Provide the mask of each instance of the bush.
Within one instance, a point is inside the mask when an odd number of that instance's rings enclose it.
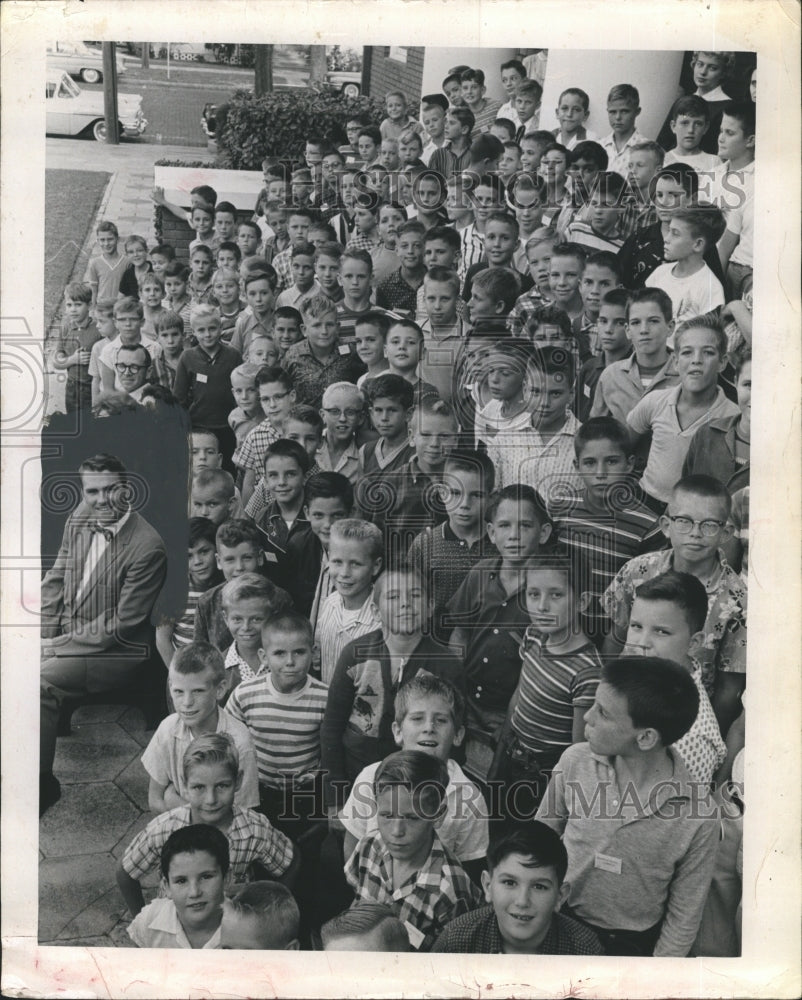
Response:
[[[346,142],[345,123],[349,116],[362,112],[367,113],[372,123],[378,126],[384,116],[383,104],[377,100],[364,96],[349,100],[332,88],[318,91],[275,92],[256,99],[250,91],[236,90],[226,108],[225,124],[218,131],[219,166],[232,169],[259,170],[263,159],[268,156],[299,160],[303,158],[306,137],[315,133],[336,146]]]

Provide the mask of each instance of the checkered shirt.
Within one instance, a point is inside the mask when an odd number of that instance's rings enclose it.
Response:
[[[292,247],[291,245],[276,254],[272,261],[272,265],[276,272],[278,277],[278,282],[276,290],[276,294],[292,286],[293,282],[292,269]]]
[[[279,439],[279,433],[266,418],[250,431],[234,453],[232,461],[241,469],[253,469],[261,473],[266,449],[275,441]]]
[[[482,894],[453,856],[445,849],[435,832],[430,853],[422,868],[397,889],[393,890],[392,861],[379,832],[360,840],[345,866],[346,878],[355,891],[357,900],[375,901],[389,906],[405,925],[415,950],[428,951],[436,938],[450,920],[478,907],[483,901]]]
[[[229,844],[231,873],[234,881],[240,883],[248,881],[248,867],[258,861],[276,878],[288,870],[293,860],[293,847],[291,841],[282,833],[274,829],[266,818],[253,810],[234,806],[232,822],[226,833]],[[191,808],[187,805],[160,814],[135,836],[126,850],[122,862],[123,868],[131,878],[138,880],[158,868],[162,849],[170,834],[192,823]]]
[[[478,910],[462,915],[449,923],[431,950],[437,953],[493,954],[503,953],[503,944],[497,920],[492,905],[486,905]],[[579,923],[561,914],[554,914],[549,928],[543,940],[532,953],[554,955],[603,955],[599,940],[593,931]]]
[[[507,318],[507,327],[511,335],[517,337],[531,339],[532,330],[530,328],[539,310],[548,303],[536,286],[517,299]]]

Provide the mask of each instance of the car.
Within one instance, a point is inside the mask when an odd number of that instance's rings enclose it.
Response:
[[[361,89],[362,76],[361,72],[354,72],[342,70],[327,71],[326,78],[328,84],[338,90],[346,98],[350,99],[360,97]]]
[[[46,132],[50,134],[75,136],[82,135],[91,135],[95,140],[104,142],[106,138],[104,96],[103,92],[81,90],[65,71],[48,70],[46,81],[45,107],[46,111]],[[142,95],[119,93],[118,98],[118,108],[120,133],[130,136],[139,136],[146,130],[147,123],[142,110]]]
[[[102,51],[89,47],[81,41],[74,42],[56,42],[48,43],[46,50],[46,59],[48,69],[64,70],[72,76],[89,84],[101,83],[103,79],[103,64]],[[118,78],[125,73],[125,61],[117,54],[116,61]]]

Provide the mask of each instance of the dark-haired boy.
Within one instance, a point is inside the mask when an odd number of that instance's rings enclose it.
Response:
[[[431,949],[432,953],[504,954],[599,955],[603,953],[599,940],[593,931],[557,911],[571,889],[565,879],[568,863],[567,853],[558,835],[545,824],[535,821],[528,824],[506,828],[491,841],[487,856],[488,870],[482,873],[482,884],[487,905],[456,918],[447,925]]]
[[[272,338],[277,276],[272,266],[265,263],[263,267],[247,275],[243,281],[247,306],[237,319],[231,341],[231,346],[245,356],[251,340],[258,336]]]
[[[577,743],[564,752],[555,769],[536,817],[561,834],[568,856],[569,899],[562,912],[594,930],[607,954],[686,957],[696,936],[715,862],[719,827],[712,804],[694,783],[672,745],[690,730],[698,712],[699,694],[690,673],[678,663],[653,657],[626,657],[604,664],[594,703],[585,718],[587,743]]]
[[[370,420],[379,437],[362,445],[359,451],[359,476],[378,476],[398,470],[412,458],[414,452],[409,440],[409,423],[412,413],[415,390],[408,380],[397,374],[379,374],[369,382],[365,394]]]
[[[429,168],[438,172],[446,179],[465,170],[470,162],[471,135],[475,124],[475,117],[469,108],[461,106],[447,108],[443,132],[445,139],[444,145],[432,151],[428,164]]]
[[[281,291],[276,300],[277,308],[288,307],[301,308],[301,303],[320,292],[320,288],[315,278],[315,249],[312,243],[304,242],[291,246],[291,269],[293,284]]]
[[[619,226],[619,220],[623,207],[626,182],[622,175],[612,172],[600,172],[594,179],[585,219],[577,215],[567,226],[565,230],[566,239],[588,248],[593,251],[608,251],[616,254],[623,245],[623,238]]]
[[[726,229],[718,244],[719,257],[726,272],[730,298],[737,299],[751,288],[753,259],[754,215],[755,106],[752,101],[728,103],[723,109],[718,142],[718,154],[725,162],[713,172],[711,200],[721,208],[725,215]]]
[[[446,113],[448,109],[448,99],[442,94],[431,94],[421,97],[421,119],[425,132],[425,141],[420,157],[423,163],[428,166],[433,153],[444,145],[446,140],[444,134]]]
[[[461,281],[464,281],[470,268],[484,259],[485,253],[484,241],[485,225],[491,213],[503,211],[505,203],[506,191],[504,184],[495,174],[486,173],[474,179],[473,187],[466,185],[465,191],[468,195],[473,211],[473,221],[460,232],[461,245],[458,271]]]
[[[309,231],[312,224],[319,217],[313,208],[297,205],[293,205],[288,213],[287,222],[287,231],[289,239],[289,245],[271,260],[277,276],[276,292],[280,292],[289,287],[293,284],[292,264],[292,249],[308,242]]]
[[[421,222],[410,220],[399,226],[396,251],[400,260],[401,267],[379,284],[376,293],[376,302],[380,307],[397,312],[405,313],[414,319],[418,289],[422,286],[426,269],[423,262],[423,237],[425,229]]]
[[[600,250],[593,253],[587,258],[580,285],[580,292],[583,304],[583,312],[572,321],[572,329],[577,340],[585,345],[595,357],[601,354],[596,326],[598,320],[602,296],[607,292],[621,285],[619,269],[615,254],[607,250]]]
[[[632,352],[632,346],[627,336],[627,308],[629,293],[624,288],[614,288],[602,293],[594,326],[594,332],[597,342],[598,353],[584,362],[580,371],[578,382],[576,412],[578,419],[583,423],[589,418],[596,388],[603,371],[617,361],[627,358]]]

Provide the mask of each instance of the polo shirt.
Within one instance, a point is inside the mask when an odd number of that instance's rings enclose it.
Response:
[[[125,272],[131,262],[128,257],[115,250],[115,256],[110,258],[101,253],[90,258],[85,275],[84,280],[88,284],[97,286],[95,294],[95,301],[106,299],[116,299],[120,290],[120,285]]]
[[[493,905],[489,904],[461,916],[449,922],[431,949],[432,953],[501,954],[505,951]],[[597,936],[592,930],[561,914],[555,912],[545,937],[532,954],[563,955],[602,955],[603,950]]]
[[[324,442],[315,454],[315,460],[319,470],[341,473],[354,485],[359,475],[360,449],[353,439],[339,457],[336,463],[332,462],[329,450],[325,440],[325,430],[324,433]]]
[[[139,948],[192,948],[180,921],[173,900],[165,898],[157,898],[144,907],[127,928],[128,936]],[[219,925],[202,949],[219,949],[221,944],[221,930]]]
[[[400,259],[395,251],[388,248],[383,244],[379,244],[370,251],[373,267],[371,282],[374,288],[379,285],[401,266]]]
[[[407,560],[420,569],[432,583],[434,608],[442,610],[456,592],[470,570],[481,560],[496,555],[496,550],[485,532],[477,542],[470,543],[458,537],[447,520],[434,527],[427,527],[414,538],[408,550]]]
[[[295,284],[293,284],[280,293],[276,300],[276,308],[291,307],[300,310],[302,303],[315,296],[321,293],[321,288],[315,278],[311,287],[304,291],[299,290]]]
[[[233,395],[230,378],[232,371],[242,363],[241,355],[236,349],[221,343],[214,357],[199,346],[184,350],[177,365],[174,386],[174,394],[179,403],[188,409],[193,425],[215,429],[227,426],[228,415],[236,405]]]
[[[720,825],[708,795],[694,783],[682,762],[670,748],[667,752],[673,764],[673,779],[657,786],[647,802],[642,804],[634,787],[619,787],[613,759],[593,753],[586,742],[569,746],[556,766],[536,818],[559,832],[568,854],[569,905],[581,919],[606,930],[646,930],[663,921],[654,953],[655,957],[686,957],[696,936],[714,867]]]
[[[161,722],[142,755],[142,763],[149,776],[161,786],[171,785],[182,799],[188,799],[186,782],[183,771],[183,755],[195,737],[177,713],[173,713]],[[217,733],[228,733],[233,739],[239,753],[240,772],[242,776],[241,784],[235,795],[235,804],[242,808],[253,808],[259,805],[258,783],[256,773],[256,757],[250,733],[245,725],[221,708],[218,712]]]
[[[347,381],[355,384],[359,376],[367,369],[348,344],[337,342],[331,355],[324,362],[313,355],[308,341],[305,339],[289,347],[284,357],[283,366],[290,376],[295,387],[297,405],[303,403],[319,409],[322,404],[323,393],[330,384],[341,381]]]
[[[652,439],[647,462],[641,482],[646,493],[666,503],[670,498],[673,487],[681,478],[683,464],[694,434],[712,421],[731,416],[738,416],[740,412],[736,404],[727,399],[721,388],[717,388],[717,396],[709,410],[685,428],[681,428],[677,415],[677,403],[681,389],[681,384],[671,388],[649,393],[643,397],[626,417],[627,425],[640,436],[651,430]]]
[[[488,814],[486,804],[476,785],[466,776],[458,763],[450,758],[446,762],[448,773],[444,812],[436,825],[437,834],[446,849],[462,863],[484,858],[487,852],[489,837]],[[364,768],[358,776],[346,802],[339,815],[347,831],[358,840],[378,832],[377,807],[373,785],[380,762],[376,762]]]
[[[500,101],[488,98],[483,98],[482,108],[474,112],[475,123],[473,133],[475,135],[481,132],[487,132],[494,123],[502,105]],[[537,129],[537,114],[530,120],[532,129]]]
[[[460,305],[464,308],[464,304],[460,298],[457,310],[458,317],[453,326],[433,329],[428,317],[422,321],[420,325],[424,336],[423,347],[418,371],[421,378],[435,386],[441,399],[449,403],[453,395],[453,380],[460,349],[465,340],[465,326],[460,314]]]
[[[611,416],[625,425],[629,413],[646,394],[675,386],[679,383],[675,356],[669,353],[666,363],[652,378],[650,385],[644,388],[640,375],[635,354],[606,366],[599,376],[590,410],[590,417]]]

